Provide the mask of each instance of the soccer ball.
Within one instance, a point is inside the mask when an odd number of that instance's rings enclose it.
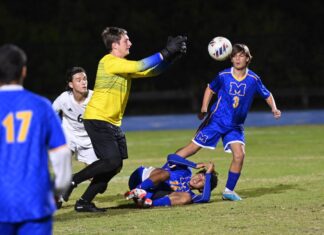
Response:
[[[208,45],[208,51],[210,56],[217,61],[223,61],[227,59],[231,53],[232,51],[232,45],[230,41],[227,38],[219,36],[214,38],[213,38]]]

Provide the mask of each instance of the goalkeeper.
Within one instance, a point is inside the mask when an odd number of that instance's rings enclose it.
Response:
[[[70,194],[75,187],[82,182],[88,179],[93,178],[89,186],[81,197],[75,204],[75,210],[79,212],[104,212],[106,208],[97,208],[92,201],[98,193],[104,193],[110,180],[121,170],[124,159],[128,158],[127,148],[125,135],[120,127],[127,103],[130,91],[132,79],[156,76],[165,70],[172,63],[186,52],[186,37],[178,36],[174,38],[170,38],[165,48],[158,52],[148,57],[138,61],[132,61],[124,58],[130,53],[132,44],[127,34],[126,30],[115,27],[107,27],[102,33],[102,38],[108,53],[99,61],[93,95],[86,108],[84,115],[84,125],[93,145],[96,154],[99,160],[94,162],[73,176],[72,183],[68,191],[63,197],[66,202],[69,198]]]
[[[209,202],[212,190],[216,188],[218,180],[216,172],[214,170],[214,163],[195,163],[187,160],[175,154],[170,154],[167,159],[167,163],[162,168],[146,167],[141,166],[132,173],[129,179],[129,187],[131,191],[126,192],[125,195],[126,199],[133,199],[136,204],[140,207],[163,206],[168,206],[183,205],[193,203],[202,203]],[[202,169],[197,174],[193,175],[192,174],[191,168]],[[202,194],[195,194],[192,190],[197,190]]]

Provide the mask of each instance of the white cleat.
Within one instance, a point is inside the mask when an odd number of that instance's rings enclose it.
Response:
[[[238,195],[238,194],[233,191],[226,191],[226,192],[224,191],[222,195],[222,199],[225,200],[235,201],[239,201],[243,199]]]
[[[134,189],[125,193],[124,195],[127,201],[128,200],[133,199],[133,198],[140,199],[146,198],[145,197],[147,193],[145,190],[137,188]]]

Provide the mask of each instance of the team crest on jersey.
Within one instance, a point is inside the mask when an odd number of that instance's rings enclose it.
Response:
[[[203,143],[206,143],[208,138],[208,136],[203,134],[204,133],[200,132],[197,137],[197,139]]]
[[[170,181],[170,188],[174,191],[178,191],[180,187],[179,186],[179,182],[175,180],[176,181]]]
[[[246,84],[244,83],[238,84],[235,82],[231,82],[230,85],[230,89],[229,93],[230,95],[241,96],[245,96],[246,86]]]
[[[170,181],[169,184],[170,182],[170,187],[173,191],[180,192],[184,192],[188,190],[188,182],[190,181],[190,177],[180,177],[179,182],[178,180]]]

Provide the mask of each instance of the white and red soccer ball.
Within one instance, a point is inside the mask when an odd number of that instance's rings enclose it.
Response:
[[[223,61],[227,59],[230,55],[232,51],[232,45],[230,41],[227,38],[219,36],[214,38],[213,38],[208,45],[208,51],[210,56],[217,61]]]

